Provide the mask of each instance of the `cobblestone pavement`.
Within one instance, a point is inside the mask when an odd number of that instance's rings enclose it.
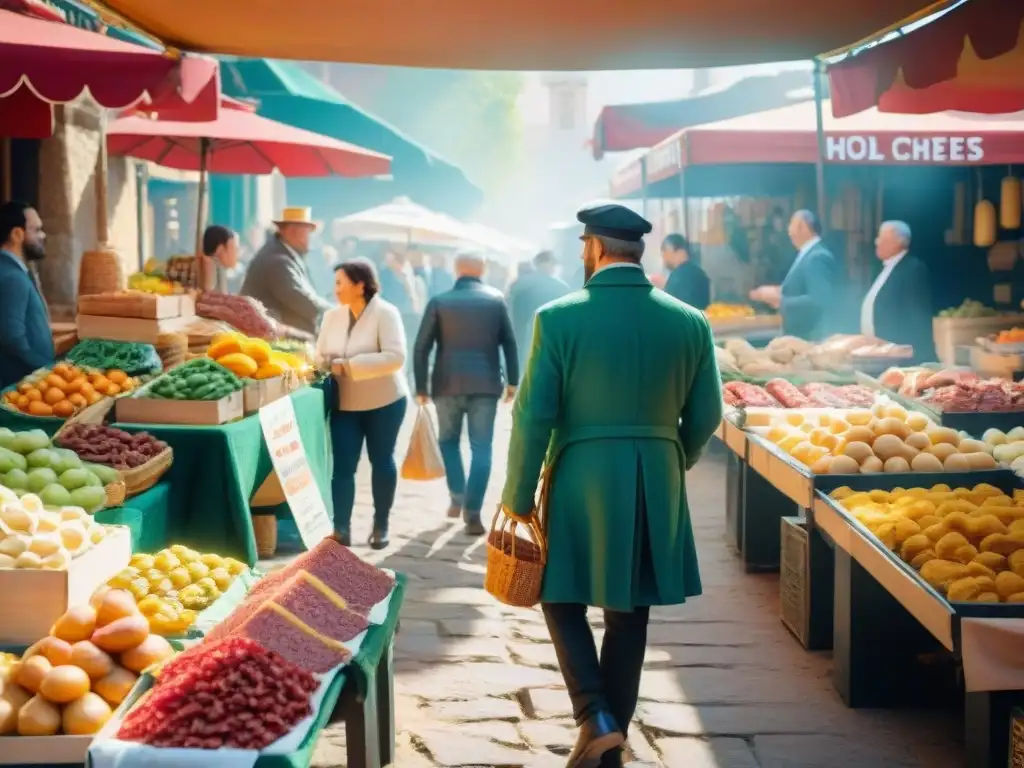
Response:
[[[747,576],[724,543],[724,464],[711,456],[686,477],[701,560],[704,594],[686,605],[654,610],[638,714],[630,733],[632,753],[644,765],[675,768],[953,768],[963,763],[958,720],[945,713],[847,710],[832,688],[828,655],[806,653],[779,623],[777,575]],[[568,701],[540,612],[502,607],[483,592],[484,553],[481,541],[464,537],[461,527],[446,520],[447,499],[443,481],[422,484],[402,481],[393,515],[391,549],[379,554],[358,546],[360,555],[409,574],[409,586],[396,648],[396,714],[398,733],[397,767],[461,766],[541,768],[562,767],[575,738]],[[488,496],[490,509],[500,493],[509,428],[508,408],[501,408],[495,443],[495,462]],[[343,726],[334,726],[319,740],[314,766],[345,766]],[[360,468],[360,494],[353,520],[356,540],[367,538],[371,513],[368,466]],[[406,446],[411,418],[398,442]]]

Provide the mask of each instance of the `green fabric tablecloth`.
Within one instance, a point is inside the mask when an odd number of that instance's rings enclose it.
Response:
[[[165,479],[145,492],[126,500],[122,506],[105,509],[95,514],[95,518],[99,523],[125,525],[132,531],[132,553],[146,552],[152,553],[164,548],[173,543],[170,536],[172,523],[171,502],[171,485]]]
[[[257,557],[249,501],[271,473],[272,464],[258,415],[254,414],[236,422],[217,426],[183,426],[132,424],[116,424],[127,431],[147,431],[168,443],[174,449],[174,461],[164,479],[171,487],[171,522],[169,537],[174,543],[182,543],[201,551],[236,557],[251,566],[256,565]],[[329,436],[326,426],[324,396],[318,388],[306,387],[291,395],[306,455],[329,514],[333,516],[330,488]]]
[[[37,429],[42,430],[52,437],[65,424],[65,420],[53,417],[47,417],[31,416],[4,406],[0,406],[0,427],[4,427],[14,431],[27,431]]]

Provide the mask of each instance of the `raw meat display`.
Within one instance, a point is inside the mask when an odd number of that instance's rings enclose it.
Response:
[[[812,401],[792,383],[784,379],[776,378],[766,383],[765,390],[774,398],[786,408],[798,408],[813,407]]]
[[[944,412],[1000,412],[1024,410],[1024,385],[1000,379],[991,379],[982,381],[964,381],[936,388],[921,398],[923,402]]]
[[[838,387],[836,390],[845,402],[847,407],[870,407],[875,403],[876,399],[875,392],[865,386],[851,384]]]
[[[117,734],[118,739],[167,748],[180,748],[261,750],[292,730],[299,722],[312,713],[310,698],[319,685],[313,675],[257,642],[244,637],[232,637],[215,644],[204,644],[170,662],[162,671],[155,685],[126,716]]]
[[[366,617],[344,607],[343,601],[336,597],[332,591],[308,573],[300,573],[290,579],[277,593],[273,599],[274,603],[282,607],[313,629],[324,636],[343,643],[352,640],[368,628],[369,623]]]
[[[246,637],[279,654],[291,662],[313,673],[325,673],[349,660],[352,653],[341,643],[324,637],[274,602],[267,601],[255,613],[230,636]]]
[[[196,312],[200,316],[228,323],[236,329],[251,337],[271,339],[276,337],[277,326],[261,303],[251,297],[209,292],[203,292],[196,303]]]
[[[919,367],[905,368],[893,367],[886,370],[879,379],[880,383],[886,388],[897,391],[902,395],[910,397],[918,397],[926,391],[963,382],[974,382],[978,380],[978,376],[972,371],[964,369],[944,369],[937,371],[927,368]]]
[[[735,381],[726,383],[723,387],[723,393],[728,393],[736,402],[730,404],[752,407],[780,407],[779,402],[772,397],[764,388],[758,385],[745,382]]]
[[[813,406],[831,408],[845,408],[847,404],[844,398],[837,392],[836,388],[824,383],[816,382],[806,384],[799,389],[808,399]]]

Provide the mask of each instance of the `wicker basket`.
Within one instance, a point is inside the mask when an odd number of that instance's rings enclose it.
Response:
[[[117,253],[111,250],[86,251],[82,256],[80,264],[79,275],[78,295],[83,296],[123,290],[126,286],[126,279],[121,261]]]
[[[277,543],[277,517],[271,513],[264,515],[253,515],[252,520],[258,557],[264,559],[273,557],[276,553]]]
[[[168,470],[173,462],[173,450],[169,447],[141,466],[127,470],[120,470],[126,489],[126,497],[130,498],[152,488]]]
[[[124,502],[126,498],[126,488],[123,480],[119,480],[105,486],[106,498],[106,508],[121,506]]]
[[[494,517],[487,541],[487,560],[484,586],[486,591],[502,603],[517,607],[532,607],[539,602],[546,558],[546,543],[537,515],[522,523],[511,519],[500,508]],[[516,536],[516,528],[521,524],[527,529],[531,540]]]

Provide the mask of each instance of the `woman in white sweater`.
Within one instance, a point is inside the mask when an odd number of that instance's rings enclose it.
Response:
[[[335,528],[343,544],[350,544],[350,521],[355,498],[355,476],[364,441],[372,469],[372,494],[375,512],[373,530],[369,544],[376,550],[388,546],[388,521],[395,494],[398,475],[394,454],[398,433],[407,408],[407,383],[402,370],[406,359],[406,339],[400,312],[379,295],[379,283],[375,267],[367,259],[353,258],[335,267],[335,294],[340,305],[325,313],[317,343],[317,357],[321,365],[330,367],[337,383],[338,399],[331,420],[334,470],[332,484]]]

